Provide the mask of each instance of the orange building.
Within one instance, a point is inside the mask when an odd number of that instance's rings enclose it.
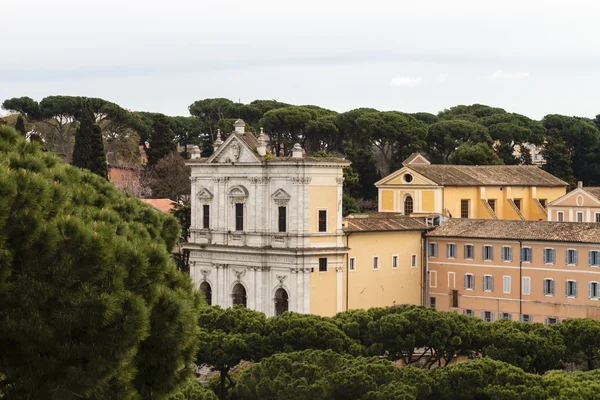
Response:
[[[578,182],[578,187],[570,192],[548,204],[548,221],[569,222],[600,222],[600,187],[584,187],[582,182]]]
[[[600,319],[600,224],[538,221],[518,221],[457,219],[449,221],[427,234],[427,256],[426,295],[428,305],[444,311],[454,311],[479,317],[489,321],[501,318],[531,322],[556,323],[566,318],[588,318]]]

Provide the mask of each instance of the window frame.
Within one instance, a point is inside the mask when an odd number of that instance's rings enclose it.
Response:
[[[372,268],[374,271],[378,271],[380,268],[379,260],[379,256],[372,256]]]
[[[588,265],[591,267],[600,267],[600,250],[589,250],[588,253]],[[596,260],[594,264],[593,258],[597,259]]]
[[[595,212],[595,221],[596,223],[600,223],[600,212]]]
[[[474,291],[475,287],[474,274],[472,273],[465,273],[463,278],[464,280],[464,289],[467,290]],[[470,282],[471,284],[469,286],[469,278],[467,277],[470,277]]]
[[[482,247],[482,257],[483,261],[488,261],[493,262],[493,245],[485,244]],[[490,249],[490,258],[486,258],[486,249]]]
[[[234,203],[235,213],[235,232],[243,232],[245,227],[245,204],[241,202],[236,202],[238,203]]]
[[[531,295],[531,277],[527,276],[523,276],[521,280],[521,289],[522,295]],[[527,292],[525,291],[525,287],[527,287]],[[525,285],[525,282],[527,282],[527,285]]]
[[[466,219],[470,218],[471,213],[470,212],[470,199],[461,199],[460,202],[460,211],[461,219]],[[465,211],[463,207],[466,202],[466,217],[464,216],[463,211]]]
[[[513,246],[503,245],[501,249],[501,258],[503,262],[512,262],[513,258],[513,252],[512,247]],[[508,257],[505,257],[505,250],[508,250]]]
[[[467,260],[474,260],[475,251],[474,249],[474,245],[472,244],[465,244],[463,249],[464,255],[464,259]],[[470,250],[470,258],[467,253],[467,248],[471,249]]]
[[[493,292],[494,286],[494,276],[490,274],[484,274],[482,277],[482,290],[485,292]],[[485,278],[490,278],[492,279],[487,279]]]
[[[438,246],[437,242],[428,242],[428,257],[433,258],[437,258],[438,254]],[[436,253],[432,255],[432,249],[436,250],[433,252]]]
[[[349,260],[349,271],[351,272],[355,272],[356,270],[356,258],[354,257],[350,257]]]
[[[411,268],[417,268],[417,254],[411,254]]]
[[[448,274],[448,288],[451,289],[455,289],[456,287],[456,273],[453,271],[449,271]],[[452,285],[450,284],[451,282],[450,278],[452,275]]]
[[[488,199],[486,200],[488,204],[494,213],[496,212],[496,200],[498,199]]]
[[[328,272],[328,266],[327,257],[319,257],[319,273],[324,272]],[[323,270],[322,267],[322,262],[324,259],[324,264],[325,268]]]
[[[203,229],[210,229],[210,204],[203,204],[202,211],[202,225]]]
[[[522,198],[516,199],[513,198],[513,203],[514,203],[516,208],[520,211],[522,211]]]
[[[278,206],[277,210],[278,216],[277,220],[278,222],[278,233],[287,233],[287,206]],[[282,210],[284,211],[284,215],[282,220]],[[283,231],[282,228],[282,222],[283,224]]]
[[[511,294],[512,286],[512,277],[509,275],[504,275],[503,278],[503,293],[506,294]],[[508,283],[508,290],[506,289],[507,285],[507,281]]]
[[[327,233],[328,231],[328,210],[323,208],[321,208],[317,210],[317,231],[320,233]],[[325,217],[324,220],[325,225],[324,226],[324,230],[321,229],[321,212],[324,212]]]
[[[532,247],[528,246],[524,246],[522,247],[521,248],[521,256],[520,254],[521,262],[524,263],[531,263],[533,259],[533,251]],[[526,261],[524,257],[524,252],[525,250],[529,250],[529,259],[527,260]]]
[[[556,251],[554,248],[546,247],[543,250],[543,263],[546,265],[552,265],[556,263]],[[547,251],[551,251],[552,257],[552,261],[549,262],[547,255]]]
[[[565,262],[567,266],[577,266],[578,262],[578,250],[574,248],[569,248],[565,250],[566,253]],[[573,253],[573,257],[568,257]]]
[[[437,270],[430,270],[429,273],[429,287],[432,288],[437,288]],[[434,278],[435,276],[435,280]]]
[[[557,211],[557,222],[564,222],[564,211]]]
[[[577,294],[578,290],[577,286],[577,281],[573,279],[567,279],[565,283],[565,296],[568,298],[577,298]]]
[[[554,297],[555,293],[555,286],[554,279],[550,278],[544,278],[543,283],[543,289],[544,287],[543,293],[545,297]],[[547,282],[549,282],[552,284],[549,286],[547,286]],[[552,290],[549,289],[551,288]]]
[[[447,243],[447,258],[450,259],[456,259],[457,253],[457,248],[456,243]],[[452,252],[453,254],[453,255],[451,254]]]
[[[577,212],[576,213],[576,222],[583,223],[581,222],[585,222],[584,219],[584,213],[580,211],[579,211]],[[581,221],[580,219],[581,216]]]
[[[451,292],[451,308],[459,308],[458,290],[454,289]]]
[[[397,255],[392,255],[392,269],[398,269],[399,267],[399,262],[398,264],[399,256]]]
[[[588,282],[588,298],[591,300],[598,301],[600,298],[600,282],[596,281],[592,281]],[[593,291],[592,289],[594,283],[596,286],[596,290],[595,297]]]
[[[429,308],[431,308],[436,309],[437,305],[437,300],[435,296],[430,296],[429,299]]]

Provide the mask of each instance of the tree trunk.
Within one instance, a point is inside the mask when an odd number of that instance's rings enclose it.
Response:
[[[226,372],[223,370],[221,370],[220,373],[220,387],[219,396],[220,400],[225,400],[227,396],[226,395],[225,388]]]

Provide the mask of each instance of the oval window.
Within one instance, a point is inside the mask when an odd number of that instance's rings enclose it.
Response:
[[[412,175],[410,174],[405,174],[403,178],[406,183],[411,183],[413,179]]]

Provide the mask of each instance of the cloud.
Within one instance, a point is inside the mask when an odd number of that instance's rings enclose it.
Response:
[[[414,87],[420,85],[422,82],[422,77],[400,76],[396,76],[391,80],[390,84],[393,86]]]
[[[437,77],[437,81],[440,83],[445,84],[447,80],[449,74],[443,73]]]
[[[530,76],[528,72],[519,72],[511,73],[505,72],[502,70],[497,70],[497,71],[492,74],[492,75],[488,77],[488,79],[493,80],[521,80],[526,79]]]

